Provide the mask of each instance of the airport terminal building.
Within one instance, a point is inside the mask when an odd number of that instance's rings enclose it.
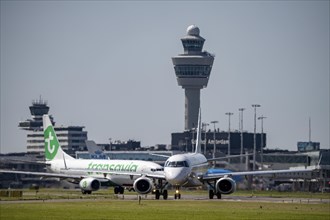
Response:
[[[201,143],[202,147],[202,152],[206,155],[213,152],[215,146],[216,153],[228,154],[228,147],[230,142],[230,151],[231,155],[239,155],[243,146],[243,153],[248,152],[252,152],[254,145],[254,133],[244,132],[230,132],[230,136],[227,131],[220,131],[218,130],[214,131],[208,130],[201,133],[201,137],[202,141]],[[171,144],[172,150],[175,150],[188,152],[192,152],[195,144],[196,136],[196,132],[188,131],[183,132],[173,133],[171,135]],[[261,150],[261,148],[265,148],[266,144],[266,135],[264,132],[263,134],[257,133],[256,136],[256,146],[257,152]],[[263,146],[260,145],[263,143]],[[260,139],[263,138],[263,140]]]
[[[80,126],[70,126],[64,127],[54,127],[54,129],[56,133],[62,148],[71,155],[74,155],[75,152],[79,150],[86,150],[85,140],[87,140],[87,131],[83,131],[84,127]],[[27,152],[30,153],[44,153],[45,149],[44,148],[44,137],[42,127],[40,130],[36,130],[28,131],[27,134]]]

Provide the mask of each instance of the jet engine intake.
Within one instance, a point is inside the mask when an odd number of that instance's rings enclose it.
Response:
[[[134,181],[133,187],[136,192],[140,194],[149,194],[147,193],[151,192],[153,184],[152,185],[152,180],[148,178],[145,177],[141,177],[139,178]]]
[[[100,189],[100,181],[98,181],[98,180],[94,178],[89,177],[87,178],[82,179],[79,183],[80,188],[84,191],[96,191]]]
[[[222,194],[230,194],[236,191],[236,183],[232,178],[226,177],[222,177],[224,178],[220,178],[216,183],[216,187],[217,191],[221,193]]]

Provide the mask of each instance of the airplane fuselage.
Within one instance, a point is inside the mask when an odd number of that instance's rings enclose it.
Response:
[[[124,186],[132,186],[134,181],[141,176],[140,174],[163,174],[163,170],[162,166],[152,162],[147,161],[127,160],[96,160],[77,159],[73,160],[57,160],[49,161],[50,167],[49,167],[51,172],[77,176],[81,175],[82,177],[89,176],[94,178],[98,178],[107,179],[117,185]],[[128,175],[107,174],[103,171],[110,172],[122,172]],[[131,176],[128,174],[132,174]]]
[[[178,187],[182,186],[187,187],[195,187],[200,186],[203,184],[198,180],[198,176],[203,174],[207,171],[208,167],[208,162],[204,155],[199,153],[190,153],[188,154],[180,154],[172,156],[165,162],[164,172],[166,180],[171,184]]]

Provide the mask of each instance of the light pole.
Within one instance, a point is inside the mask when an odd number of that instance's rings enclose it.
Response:
[[[215,124],[219,122],[217,121],[211,121],[210,123],[214,124],[214,141],[213,156],[213,160],[215,158],[216,144],[216,131]]]
[[[194,147],[196,143],[197,140],[195,140],[195,134],[196,128],[192,128],[191,130],[192,134],[192,138],[191,142],[192,152],[194,152]],[[197,137],[197,132],[196,135]]]
[[[188,141],[191,139],[188,137],[189,136],[185,137],[186,141],[185,152],[188,153]]]
[[[109,151],[111,151],[112,145],[112,141],[111,143],[112,139],[113,138],[109,138]]]
[[[207,126],[210,124],[206,123],[202,123],[203,129],[205,133],[204,134],[204,155],[206,155],[207,140],[206,137],[207,137],[206,134],[207,130]]]
[[[258,104],[252,104],[252,106],[254,109],[254,141],[253,156],[253,170],[255,170],[256,166],[256,108],[258,107],[262,107]]]
[[[240,111],[239,118],[239,124],[240,134],[241,142],[240,157],[240,162],[242,165],[243,161],[243,110],[244,112],[245,108],[239,108],[239,113]]]
[[[263,134],[263,119],[264,119],[268,118],[263,116],[263,115],[260,117],[258,117],[258,120],[261,120],[261,169],[263,169],[263,147],[264,143]]]
[[[230,153],[231,148],[230,133],[230,118],[232,114],[233,116],[233,113],[232,112],[228,112],[224,114],[227,115],[228,115],[229,122],[228,131],[228,147],[227,156],[230,156],[231,152]],[[230,165],[230,158],[228,158],[228,162]]]

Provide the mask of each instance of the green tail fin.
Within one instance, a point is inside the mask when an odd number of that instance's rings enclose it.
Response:
[[[48,161],[56,159],[73,159],[73,158],[66,154],[62,149],[60,145],[57,137],[52,124],[48,115],[43,115],[43,123],[44,135],[45,155],[46,160]]]

